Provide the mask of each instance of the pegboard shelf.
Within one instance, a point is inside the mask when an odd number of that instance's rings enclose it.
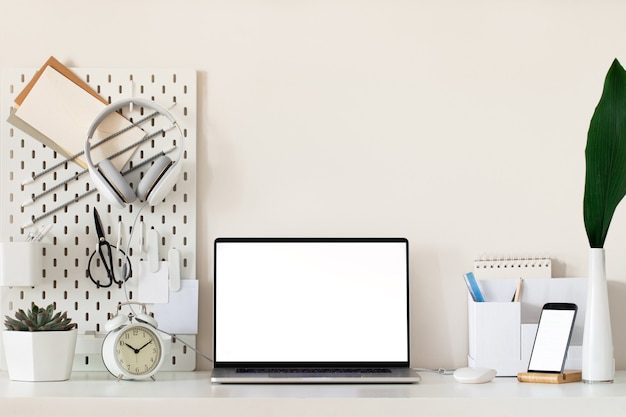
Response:
[[[92,184],[84,168],[74,162],[64,162],[65,158],[7,122],[14,98],[34,76],[38,69],[15,69],[3,71],[0,86],[1,108],[1,174],[0,237],[3,242],[25,241],[28,232],[43,224],[54,225],[43,241],[49,243],[43,250],[43,284],[35,287],[0,287],[0,313],[12,315],[16,309],[27,307],[32,302],[43,304],[55,303],[58,309],[66,310],[77,323],[81,335],[91,332],[103,333],[103,325],[116,310],[117,303],[126,301],[126,293],[121,285],[99,288],[90,280],[86,272],[89,258],[96,246],[97,237],[93,219],[93,209],[97,208],[108,236],[113,243],[117,237],[119,221],[123,226],[122,232],[124,249],[132,235],[129,253],[132,265],[136,265],[143,257],[137,247],[140,238],[138,224],[142,221],[147,229],[156,229],[160,236],[159,259],[166,260],[168,249],[175,248],[181,252],[181,279],[196,279],[196,110],[196,72],[188,69],[96,69],[72,68],[73,72],[109,102],[131,97],[151,99],[169,109],[181,128],[184,139],[183,171],[176,185],[163,202],[155,206],[144,206],[137,202],[119,210],[105,202]],[[122,172],[133,189],[150,166],[153,159],[160,152],[176,146],[176,133],[163,132],[142,143]],[[183,371],[195,369],[195,354],[179,343],[172,343],[172,357],[162,369]],[[75,361],[75,370],[104,370],[99,355],[86,354]],[[144,117],[143,109],[136,106],[132,111],[125,111],[123,115],[132,121]],[[141,126],[148,134],[160,128],[158,119],[153,118]],[[128,282],[128,296],[137,299],[137,288],[132,278]],[[185,335],[185,340],[195,346],[195,335]]]

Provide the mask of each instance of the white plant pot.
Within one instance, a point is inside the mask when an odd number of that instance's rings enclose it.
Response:
[[[611,327],[605,264],[605,252],[603,248],[591,248],[589,262],[589,278],[582,351],[582,380],[587,383],[608,383],[613,382],[615,373],[615,366]]]
[[[9,379],[16,381],[61,381],[70,379],[73,364],[77,337],[77,328],[67,331],[39,331],[35,332],[21,331],[3,331],[2,335],[8,371]]]

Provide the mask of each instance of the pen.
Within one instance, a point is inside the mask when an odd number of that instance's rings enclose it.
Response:
[[[522,278],[519,278],[517,285],[516,291],[514,295],[513,302],[519,302],[521,297],[522,286],[523,280]]]
[[[41,226],[35,231],[33,231],[29,232],[26,242],[33,242],[37,240],[37,239],[43,231],[45,227],[46,226]]]
[[[32,232],[34,231],[30,231],[27,236],[26,241],[27,242],[32,242],[35,237],[35,233]]]
[[[52,228],[53,224],[49,224],[44,226],[40,229],[40,231],[33,239],[34,242],[40,242],[45,236],[49,231]]]

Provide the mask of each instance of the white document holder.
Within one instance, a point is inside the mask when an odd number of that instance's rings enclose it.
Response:
[[[518,373],[527,371],[541,310],[544,304],[550,302],[569,302],[579,306],[565,366],[566,369],[581,369],[583,328],[586,306],[587,278],[524,279],[520,303],[511,301],[517,285],[518,279],[492,280],[478,280],[486,302],[474,302],[470,296],[468,302],[468,322],[469,346],[468,365],[474,367],[485,367],[497,370],[497,376],[517,376]]]

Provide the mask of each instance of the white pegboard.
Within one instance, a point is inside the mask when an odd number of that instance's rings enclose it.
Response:
[[[133,223],[142,203],[135,203],[123,209],[116,209],[102,199],[97,192],[88,193],[94,188],[87,173],[57,189],[52,189],[59,183],[77,176],[83,169],[75,163],[67,163],[27,185],[21,185],[24,180],[65,159],[7,122],[14,99],[36,73],[37,69],[15,69],[2,72],[0,95],[1,127],[1,202],[0,237],[3,242],[24,241],[30,229],[21,226],[35,219],[35,226],[52,223],[53,227],[44,240],[48,243],[44,257],[43,284],[36,287],[1,287],[0,292],[0,313],[12,315],[16,309],[28,307],[32,301],[42,305],[54,303],[77,323],[80,335],[95,333],[101,335],[104,331],[104,324],[120,302],[127,301],[124,289],[118,286],[98,289],[85,274],[90,254],[96,247],[97,238],[93,220],[93,208],[97,207],[110,242],[115,245],[118,221],[124,224],[124,248],[131,233]],[[147,229],[155,228],[160,236],[159,258],[166,260],[168,250],[174,247],[181,252],[181,279],[196,279],[196,99],[196,71],[186,69],[95,69],[73,68],[73,72],[109,102],[134,96],[151,99],[169,109],[183,131],[185,151],[181,175],[174,189],[161,204],[153,207],[147,206],[140,213],[139,221],[143,221]],[[141,145],[125,168],[141,166],[125,176],[134,188],[151,164],[141,165],[157,153],[176,144],[176,129]],[[161,370],[195,370],[195,353],[179,342],[171,343],[172,353]],[[74,370],[105,370],[99,354],[77,352]],[[134,269],[140,259],[137,248],[139,236],[134,234],[129,257]],[[159,119],[141,126],[149,134],[159,128]],[[125,111],[124,115],[131,120],[140,118],[141,109],[136,107],[131,112]],[[195,345],[195,334],[180,337],[191,345]],[[128,282],[130,299],[135,297],[132,277]],[[31,204],[22,208],[23,202],[44,193]]]

